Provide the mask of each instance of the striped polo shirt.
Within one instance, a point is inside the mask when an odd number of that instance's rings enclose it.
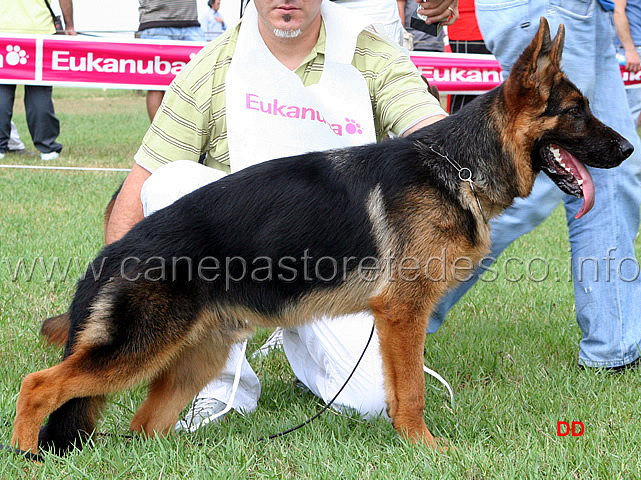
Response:
[[[189,160],[198,161],[203,155],[205,165],[230,172],[225,109],[225,80],[238,37],[239,25],[236,26],[202,49],[174,80],[165,95],[161,106],[144,138],[141,146],[135,156],[136,163],[152,172],[160,166],[174,160]],[[369,30],[364,30],[358,38],[352,65],[360,71],[367,83],[371,100],[377,139],[381,140],[388,132],[400,135],[420,121],[431,116],[445,114],[437,100],[428,93],[426,86],[407,54]],[[306,87],[319,81],[323,70],[325,43],[325,30],[323,25],[317,44],[295,72]],[[255,78],[256,82],[266,82],[269,78]],[[251,135],[251,125],[247,132]]]
[[[200,26],[198,19],[197,0],[143,0],[139,2],[139,32],[149,28],[166,27],[184,27]]]

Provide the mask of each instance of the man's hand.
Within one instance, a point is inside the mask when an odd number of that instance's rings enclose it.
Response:
[[[626,63],[625,67],[626,71],[635,73],[641,70],[641,58],[636,49],[625,50]]]
[[[458,0],[414,0],[419,6],[418,13],[427,17],[426,23],[430,24],[440,22],[444,25],[451,25],[459,18],[458,5]]]

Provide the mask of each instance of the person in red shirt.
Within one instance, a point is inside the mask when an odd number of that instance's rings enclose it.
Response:
[[[459,0],[458,4],[459,16],[456,22],[448,26],[448,34],[450,47],[453,53],[491,54],[486,47],[476,19],[474,0]],[[454,113],[459,110],[466,104],[476,97],[476,95],[466,95],[458,94],[450,96],[449,105],[449,113]]]

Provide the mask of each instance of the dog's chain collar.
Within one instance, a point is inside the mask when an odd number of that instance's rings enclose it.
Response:
[[[431,144],[429,147],[432,152],[447,160],[458,172],[459,179],[464,182],[467,182],[475,198],[480,211],[482,217],[485,223],[488,224],[488,220],[485,214],[480,201],[478,197],[474,188],[474,183],[472,179],[472,173],[470,169],[466,167],[461,167],[455,160],[451,159],[446,155],[434,149],[434,148]]]

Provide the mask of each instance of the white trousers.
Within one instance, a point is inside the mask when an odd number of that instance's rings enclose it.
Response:
[[[296,377],[326,403],[336,395],[353,369],[364,349],[373,325],[372,315],[365,312],[337,318],[323,318],[298,328],[285,329],[283,335],[283,347],[288,360]],[[190,161],[175,161],[156,170],[143,186],[141,196],[145,217],[196,189],[224,177],[224,173]],[[375,334],[357,370],[334,404],[338,408],[355,411],[366,418],[380,415],[387,416],[380,350],[378,338]],[[261,390],[259,379],[241,352],[241,344],[233,346],[227,362],[221,374],[207,385],[198,396],[217,399],[228,404],[238,362],[242,362],[239,385],[232,405],[234,409],[250,412],[256,409]]]

